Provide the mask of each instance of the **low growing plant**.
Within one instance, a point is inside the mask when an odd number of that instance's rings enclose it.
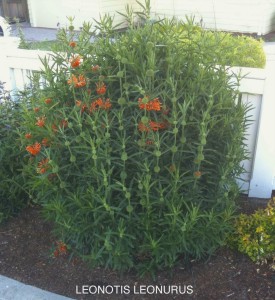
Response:
[[[235,225],[235,229],[234,233],[230,236],[229,240],[229,244],[234,248],[243,253],[247,254],[254,262],[267,263],[267,262],[271,263],[271,267],[275,269],[275,198],[269,201],[267,208],[263,209],[258,209],[255,213],[251,215],[241,214],[237,219]]]
[[[134,268],[142,274],[173,266],[179,258],[200,258],[210,254],[224,242],[226,236],[231,230],[231,221],[234,210],[234,200],[239,191],[235,180],[243,171],[239,164],[246,156],[244,144],[244,133],[247,123],[245,116],[248,108],[238,100],[238,78],[228,73],[224,64],[217,67],[211,44],[208,50],[202,53],[198,43],[207,44],[207,38],[193,43],[192,35],[193,25],[188,23],[185,33],[177,31],[178,22],[174,20],[155,23],[149,22],[148,9],[144,9],[142,27],[129,23],[129,29],[123,34],[117,34],[107,16],[96,25],[101,34],[91,43],[90,38],[96,34],[86,22],[78,36],[71,25],[69,32],[63,31],[59,36],[64,51],[54,53],[50,60],[44,59],[43,86],[37,84],[30,93],[25,94],[21,140],[22,146],[29,158],[24,169],[29,179],[28,184],[36,199],[43,207],[45,216],[56,223],[56,234],[75,252],[93,265],[123,270]],[[182,47],[181,39],[185,39],[186,48]]]

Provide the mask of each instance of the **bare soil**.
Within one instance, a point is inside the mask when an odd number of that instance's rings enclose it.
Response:
[[[82,261],[76,258],[70,259],[70,253],[54,257],[53,252],[56,240],[51,231],[53,225],[43,220],[40,207],[28,207],[19,215],[11,219],[5,224],[0,226],[0,274],[37,287],[75,299],[194,299],[205,300],[209,299],[250,300],[254,299],[265,300],[275,300],[275,273],[265,265],[258,265],[254,263],[246,256],[226,248],[221,249],[207,261],[193,261],[187,266],[180,262],[170,271],[159,272],[155,280],[150,277],[138,278],[134,273],[130,272],[121,276],[115,271],[98,268],[92,270]],[[192,285],[193,294],[182,294],[175,292],[166,295],[155,294],[149,295],[155,285],[162,286],[172,286],[181,287],[181,293],[188,286]],[[94,286],[103,288],[109,286],[110,291],[110,284],[117,291],[109,295],[98,293],[94,295],[86,295],[82,293],[82,286]],[[250,214],[256,208],[266,204],[260,201],[251,203],[246,199],[242,200],[242,210]],[[92,294],[96,289],[92,289]]]

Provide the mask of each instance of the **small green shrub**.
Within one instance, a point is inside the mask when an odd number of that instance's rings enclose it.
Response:
[[[271,200],[270,200],[266,209],[261,209],[257,210],[254,214],[250,215],[242,214],[236,219],[235,229],[234,233],[230,236],[229,240],[229,244],[236,249],[243,253],[247,254],[253,261],[258,262],[262,262],[273,261],[273,268],[275,261],[275,197]]]
[[[265,54],[263,48],[263,40],[257,40],[251,37],[245,36],[235,36],[229,33],[217,32],[203,32],[207,37],[214,45],[218,42],[220,46],[215,50],[217,53],[217,57],[219,57],[218,63],[221,63],[231,66],[251,67],[256,68],[265,68],[266,59]]]
[[[242,35],[237,36],[230,33],[206,30],[197,25],[194,26],[192,20],[188,22],[184,24],[177,24],[173,29],[180,37],[180,42],[182,45],[183,49],[187,49],[189,39],[188,34],[192,36],[192,41],[197,47],[199,51],[198,55],[202,55],[202,58],[209,54],[210,50],[214,53],[217,64],[220,64],[230,66],[236,66],[258,68],[265,68],[266,58],[263,48],[263,41],[248,36]],[[191,26],[191,28],[187,28]]]
[[[55,221],[58,237],[91,264],[123,270],[135,267],[141,274],[173,266],[179,258],[200,258],[210,254],[223,243],[232,226],[231,221],[234,209],[234,199],[239,192],[235,179],[243,171],[239,164],[246,156],[244,148],[245,115],[247,108],[238,99],[238,78],[228,74],[225,65],[216,66],[216,57],[211,44],[206,52],[207,38],[194,43],[191,32],[195,29],[192,24],[187,24],[184,36],[177,29],[182,22],[164,20],[158,23],[144,22],[143,26],[132,26],[123,34],[117,34],[105,19],[96,25],[101,33],[92,44],[89,39],[94,35],[89,24],[85,24],[78,38],[73,30],[61,32],[59,36],[64,51],[52,55],[53,66],[46,58],[43,62],[45,68],[42,74],[46,81],[43,87],[33,84],[33,90],[25,95],[21,134],[22,148],[29,157],[24,169],[29,178],[28,183],[38,202],[43,205],[45,217]],[[206,48],[202,54],[198,47],[200,42]],[[187,46],[183,48],[181,41],[184,37]],[[144,19],[149,19],[145,10]]]
[[[0,164],[0,223],[21,210],[27,203],[27,196],[23,188],[25,181],[21,171],[23,167],[23,153],[20,149],[20,139],[17,130],[20,125],[20,121],[22,120],[21,116],[20,106],[11,101],[6,91],[5,93],[3,86],[0,86]]]

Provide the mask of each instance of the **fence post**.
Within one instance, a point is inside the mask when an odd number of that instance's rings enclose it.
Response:
[[[5,37],[0,37],[0,60],[1,64],[0,71],[0,80],[1,82],[5,82],[5,89],[9,91],[12,89],[12,80],[11,73],[9,65],[8,55],[9,51],[13,50],[18,48],[20,41],[21,40],[17,37],[3,36]]]
[[[275,171],[275,124],[274,120],[275,110],[275,45],[269,44],[271,45],[265,46],[266,58],[267,56],[266,71],[267,76],[266,78],[260,116],[259,128],[254,158],[254,165],[248,197],[265,198],[270,198],[274,187]]]

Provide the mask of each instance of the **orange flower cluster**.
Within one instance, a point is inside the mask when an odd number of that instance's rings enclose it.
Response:
[[[68,249],[67,248],[66,244],[64,242],[60,241],[59,241],[57,242],[56,243],[56,248],[53,253],[54,257],[58,257],[58,256],[67,254]]]
[[[89,111],[91,113],[96,110],[100,108],[101,109],[107,110],[111,108],[112,105],[109,98],[104,101],[102,98],[98,98],[98,99],[92,102],[90,106]],[[87,108],[87,105],[85,104],[80,100],[76,100],[75,106],[82,108],[81,109],[82,114]]]
[[[26,139],[31,139],[32,138],[32,134],[30,133],[26,133],[25,136]]]
[[[107,88],[105,84],[103,83],[105,82],[100,82],[96,83],[96,91],[98,95],[104,95],[106,92]]]
[[[37,171],[38,172],[36,173],[43,174],[50,168],[49,163],[48,165],[49,159],[47,158],[42,159],[38,164]]]
[[[77,88],[78,88],[86,86],[86,79],[83,75],[79,75],[78,77],[74,75],[72,75],[72,77],[66,82],[70,85],[72,85]]]
[[[40,117],[35,118],[37,119],[37,122],[34,124],[37,125],[39,127],[44,127],[45,125],[45,123],[46,117],[44,116]]]
[[[160,111],[161,109],[161,104],[159,100],[159,98],[154,98],[153,100],[149,101],[146,103],[141,102],[144,100],[141,98],[139,98],[138,101],[139,104],[139,108],[144,110],[151,111]]]
[[[194,174],[195,178],[200,178],[202,174],[202,172],[198,170],[199,171],[195,171]]]
[[[67,128],[68,126],[68,121],[63,119],[63,120],[60,121],[60,127]]]
[[[76,105],[77,107],[81,107],[81,111],[82,113],[87,109],[87,105],[86,104],[82,104],[82,101],[80,100],[76,100]]]
[[[40,108],[38,107],[36,107],[33,109],[35,113],[39,112]]]
[[[81,62],[81,56],[77,55],[78,56],[73,56],[71,60],[70,61],[71,66],[72,68],[76,68],[80,66]]]
[[[94,65],[96,66],[92,66],[92,68],[91,68],[93,72],[97,72],[100,68],[99,65]]]
[[[153,145],[154,143],[154,141],[149,139],[146,140],[146,145]]]
[[[102,98],[98,98],[97,100],[93,101],[91,105],[90,106],[90,110],[89,108],[90,113],[98,109],[98,108],[102,109],[107,110],[112,106],[110,102],[110,99],[109,98],[104,101]]]
[[[40,153],[41,148],[41,144],[37,142],[32,145],[27,146],[26,149],[30,154],[35,156]]]
[[[70,41],[69,46],[73,48],[75,48],[77,44],[75,41]]]
[[[46,147],[50,146],[49,140],[47,138],[43,138],[41,144],[45,147]]]
[[[45,104],[50,104],[52,101],[52,99],[50,98],[48,98],[44,100]]]
[[[141,122],[138,124],[138,128],[141,132],[145,132],[156,131],[167,128],[167,123],[165,122],[158,122],[152,121],[150,120],[148,124],[148,125]]]
[[[57,132],[58,131],[58,127],[54,124],[53,123],[51,127],[53,132]]]

